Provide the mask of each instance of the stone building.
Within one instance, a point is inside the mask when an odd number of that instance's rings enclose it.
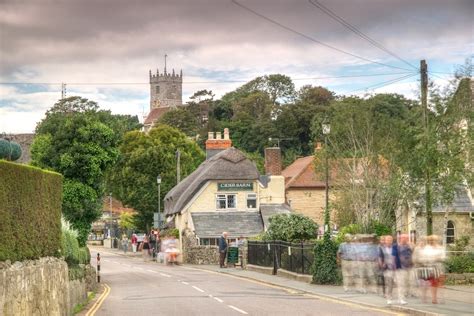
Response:
[[[247,158],[242,152],[233,147],[229,135],[229,131],[225,129],[223,138],[220,132],[216,133],[209,133],[209,137],[206,143],[207,159],[192,173],[171,190],[164,198],[165,212],[168,223],[177,228],[180,233],[180,243],[182,247],[184,261],[191,262],[192,250],[197,246],[212,247],[217,244],[217,240],[223,231],[227,231],[231,241],[241,237],[248,238],[260,234],[268,224],[268,219],[275,213],[289,213],[289,207],[285,205],[284,188],[284,178],[280,175],[261,176],[254,163]],[[199,247],[198,252],[206,251]],[[272,166],[271,159],[267,165]]]
[[[164,72],[160,74],[157,68],[156,74],[152,74],[151,69],[149,73],[150,91],[150,111],[144,121],[144,130],[148,131],[161,116],[169,110],[183,105],[182,102],[182,80],[183,76],[182,69],[178,75],[173,68],[172,73],[168,73],[165,66]]]

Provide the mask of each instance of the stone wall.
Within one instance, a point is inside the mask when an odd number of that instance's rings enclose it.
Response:
[[[68,270],[66,262],[57,258],[48,257],[37,260],[18,262],[12,264],[8,261],[0,263],[0,313],[6,316],[11,315],[69,315],[70,313],[68,290],[69,279],[68,278]]]
[[[192,264],[215,265],[219,264],[219,255],[217,246],[194,246],[186,249],[186,259],[185,263]]]
[[[84,279],[69,281],[68,268],[66,262],[60,259],[51,257],[46,257],[36,260],[31,260],[20,262],[11,263],[10,261],[0,262],[0,315],[10,316],[17,315],[71,315],[75,305],[86,301],[88,291],[95,291],[97,287],[95,270],[91,265],[85,266],[85,275]]]
[[[469,248],[474,249],[474,238],[472,237],[474,234],[474,228],[473,230],[474,221],[470,218],[469,213],[449,213],[447,219],[453,221],[455,229],[455,239],[459,238],[463,236],[471,236]],[[444,218],[445,214],[441,213],[433,212],[433,233],[441,237],[441,239],[444,235],[444,226],[445,220]],[[421,237],[426,236],[426,218],[424,215],[425,214],[417,216],[416,221],[417,237],[417,241]]]

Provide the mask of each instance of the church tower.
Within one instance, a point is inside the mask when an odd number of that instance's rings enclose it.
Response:
[[[179,74],[175,73],[173,68],[172,73],[168,73],[165,65],[164,72],[160,74],[157,68],[156,74],[152,74],[151,70],[149,71],[150,89],[150,112],[155,108],[170,107],[182,106],[182,69]]]

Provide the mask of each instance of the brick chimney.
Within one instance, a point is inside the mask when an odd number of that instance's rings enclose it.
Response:
[[[281,175],[282,170],[282,166],[281,151],[279,147],[272,147],[270,148],[265,148],[265,171],[266,175]]]
[[[223,135],[223,139],[221,132],[213,133],[215,132],[209,132],[208,135],[208,139],[205,144],[206,146],[206,159],[208,159],[220,152],[231,147],[232,147],[232,142],[229,136],[229,129],[225,127]]]

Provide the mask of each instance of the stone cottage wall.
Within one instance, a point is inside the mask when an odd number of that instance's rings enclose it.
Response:
[[[13,315],[70,315],[68,288],[69,281],[68,276],[68,268],[66,262],[57,258],[47,257],[37,260],[18,262],[12,264],[8,261],[0,263],[0,313],[6,316]]]
[[[86,266],[85,279],[69,281],[68,270],[66,262],[60,259],[51,257],[46,257],[35,260],[30,260],[12,263],[10,261],[0,262],[0,315],[10,316],[25,315],[71,315],[75,305],[82,303],[87,299],[87,292],[96,290],[97,286],[96,279],[96,273],[93,267]]]

